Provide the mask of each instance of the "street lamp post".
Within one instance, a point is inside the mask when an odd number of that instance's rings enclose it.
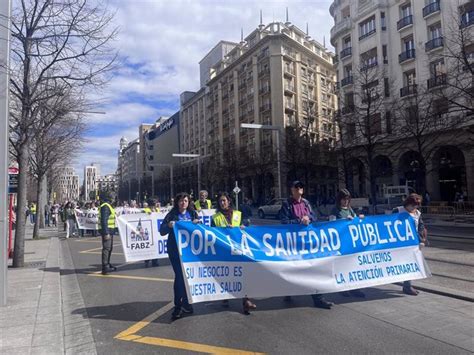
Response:
[[[277,176],[278,190],[277,197],[280,198],[282,197],[281,173],[280,147],[280,139],[281,131],[280,127],[271,125],[256,124],[250,123],[243,123],[239,126],[242,128],[249,129],[256,129],[276,131],[277,133],[276,143],[277,147]]]
[[[198,194],[201,188],[201,159],[200,161],[201,155],[199,154],[191,154],[177,153],[173,153],[172,155],[173,157],[184,158],[197,158],[198,160],[198,184],[197,182],[198,188]]]

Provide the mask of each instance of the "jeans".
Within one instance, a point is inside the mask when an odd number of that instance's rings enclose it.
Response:
[[[67,235],[66,233],[66,238],[72,237],[75,233],[75,220],[73,219],[67,219],[66,221],[66,225],[67,225],[66,229]]]
[[[410,289],[412,286],[411,281],[404,281],[403,284],[403,289]]]
[[[169,258],[173,269],[175,274],[174,287],[174,303],[175,307],[187,306],[189,303],[187,297],[182,270],[179,257],[177,250],[174,254],[174,252],[169,253]]]
[[[102,267],[103,269],[110,265],[110,261],[113,248],[113,234],[114,233],[110,234],[108,239],[106,239],[106,235],[104,233],[102,236]]]

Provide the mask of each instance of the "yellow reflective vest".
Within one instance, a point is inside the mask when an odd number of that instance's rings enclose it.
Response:
[[[110,229],[114,229],[115,227],[115,211],[113,207],[110,204],[106,203],[102,203],[104,204],[100,205],[98,217],[99,217],[99,227],[101,230],[101,210],[103,206],[107,206],[109,208],[110,212],[110,214],[107,221],[107,227]]]
[[[33,203],[30,208],[30,210],[31,214],[35,214],[36,212],[36,204]]]
[[[196,210],[200,211],[203,207],[201,207],[201,203],[200,200],[198,200],[194,203],[195,205]],[[206,198],[205,202],[207,206],[207,209],[211,209],[211,204],[212,206],[211,200],[207,199]]]
[[[241,225],[241,220],[242,214],[240,211],[234,210],[232,214],[232,222],[230,226],[227,220],[223,213],[219,212],[218,212],[212,216],[214,223],[216,227],[227,227],[231,226],[233,227],[237,227]]]

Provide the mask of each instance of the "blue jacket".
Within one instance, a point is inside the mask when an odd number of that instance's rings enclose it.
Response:
[[[279,212],[279,216],[282,224],[301,224],[300,220],[295,214],[292,205],[292,198],[288,198],[288,199],[283,201],[282,206]],[[310,223],[315,222],[317,219],[308,200],[303,198],[302,200],[305,205],[309,211]]]

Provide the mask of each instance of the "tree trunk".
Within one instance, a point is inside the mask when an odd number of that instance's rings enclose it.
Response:
[[[24,267],[24,250],[26,226],[26,218],[25,213],[27,206],[27,186],[28,164],[29,159],[28,142],[24,142],[21,146],[19,151],[18,158],[19,171],[18,182],[17,211],[17,220],[14,246],[13,267]]]
[[[45,203],[44,198],[44,187],[45,175],[39,175],[37,182],[37,212],[36,216],[37,216],[33,232],[33,238],[35,239],[39,238],[39,229],[44,229],[45,226],[44,221],[44,212],[45,214],[44,207]]]

